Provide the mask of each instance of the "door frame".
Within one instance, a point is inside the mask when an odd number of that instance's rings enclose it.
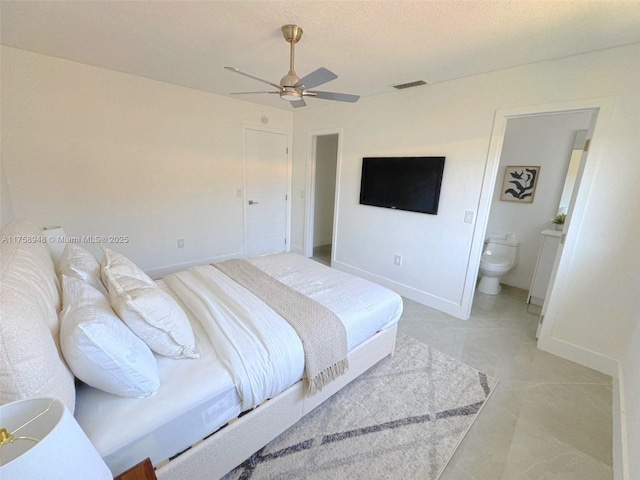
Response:
[[[338,136],[337,146],[336,171],[336,178],[334,202],[332,242],[331,263],[335,260],[337,247],[336,242],[337,236],[339,204],[339,197],[342,160],[342,146],[343,128],[333,128],[320,130],[310,131],[307,136],[307,168],[305,208],[304,241],[304,253],[306,257],[313,257],[313,251],[314,222],[315,208],[315,192],[317,153],[317,138],[323,136],[334,135]]]
[[[286,208],[286,229],[285,233],[286,239],[286,244],[285,251],[290,251],[291,245],[291,199],[292,177],[292,132],[289,130],[267,127],[263,125],[245,122],[242,122],[241,142],[242,146],[242,185],[241,189],[243,224],[243,256],[248,257],[248,214],[247,210],[248,206],[247,183],[247,162],[246,133],[249,129],[265,133],[285,135],[287,142],[286,161],[287,165],[287,184],[286,189],[287,193]]]
[[[582,111],[594,111],[596,116],[592,121],[588,136],[591,140],[588,155],[588,159],[585,163],[579,187],[575,190],[571,216],[565,227],[565,239],[562,255],[556,256],[545,304],[546,313],[538,344],[540,348],[547,350],[548,340],[551,336],[554,323],[558,313],[556,300],[551,292],[554,285],[569,285],[571,280],[568,276],[568,269],[575,249],[577,238],[588,204],[590,192],[598,160],[602,155],[604,141],[615,97],[602,97],[591,99],[500,109],[496,109],[478,207],[477,224],[474,230],[466,276],[463,290],[461,306],[465,318],[469,318],[474,297],[477,277],[498,170],[508,119],[513,118]],[[578,361],[575,353],[565,352],[564,357]],[[587,359],[581,357],[580,363],[587,365],[592,364],[593,358]]]

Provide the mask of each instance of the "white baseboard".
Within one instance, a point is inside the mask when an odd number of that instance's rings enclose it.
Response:
[[[624,379],[619,361],[598,353],[555,338],[547,338],[538,340],[538,348],[566,359],[577,363],[612,377],[612,401],[613,441],[613,464],[614,480],[631,480],[628,473],[629,469],[628,465],[627,424],[624,396]]]
[[[314,240],[314,248],[322,246],[324,246],[332,244],[332,238],[330,235],[329,237],[325,237],[318,239]]]
[[[614,378],[618,378],[619,372],[618,361],[612,358],[582,347],[567,342],[553,337],[540,338],[537,345],[539,349],[556,355],[579,364],[587,367]]]
[[[629,459],[628,455],[627,432],[627,423],[624,390],[624,378],[621,367],[617,378],[614,378],[612,383],[613,393],[612,391],[613,441],[613,464],[614,480],[630,480],[628,463]]]
[[[388,288],[394,291],[402,296],[460,319],[464,320],[468,319],[467,312],[463,310],[462,305],[427,293],[406,285],[399,283],[347,264],[337,261],[333,261],[332,267],[366,279]]]
[[[531,296],[529,300],[529,303],[532,304],[539,306],[544,306],[544,299],[538,297],[532,296]]]
[[[517,288],[523,289],[524,290],[529,291],[531,284],[532,278],[530,277],[514,275],[507,274],[505,277],[501,278],[501,283]]]

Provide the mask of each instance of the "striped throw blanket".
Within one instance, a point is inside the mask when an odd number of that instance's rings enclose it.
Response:
[[[309,385],[308,395],[310,396],[321,390],[326,384],[346,372],[348,368],[346,329],[335,313],[314,300],[277,280],[245,260],[230,260],[212,265],[230,278],[253,293],[289,323],[301,339],[305,355],[305,370]]]

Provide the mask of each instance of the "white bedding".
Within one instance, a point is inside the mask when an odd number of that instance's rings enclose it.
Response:
[[[232,377],[214,348],[228,348],[212,344],[207,333],[214,336],[242,329],[235,322],[236,316],[245,314],[246,297],[231,301],[231,306],[219,304],[201,305],[202,310],[225,311],[227,321],[204,327],[164,281],[157,281],[158,285],[178,300],[185,310],[193,327],[200,358],[178,360],[157,356],[161,383],[161,387],[155,396],[142,399],[121,398],[86,386],[79,387],[75,417],[114,473],[118,473],[149,456],[154,465],[178,453],[239,415],[244,410]],[[402,312],[402,300],[397,294],[375,284],[327,267],[295,254],[278,254],[249,260],[256,266],[289,286],[306,294],[335,312],[345,325],[349,351],[379,331],[394,325],[399,319]],[[277,388],[265,387],[261,395],[267,398],[301,379],[305,358],[293,359],[280,375]],[[284,348],[293,352],[293,357],[298,357],[296,339],[290,339],[286,329],[260,306],[254,305],[260,315],[275,323],[274,330],[285,333],[286,345],[277,343],[269,348]],[[242,287],[232,286],[222,279],[222,286],[216,287],[223,297]],[[233,362],[242,362],[248,352],[238,352]],[[252,332],[242,331],[241,335],[261,336]],[[218,271],[209,265],[204,268]]]
[[[365,341],[378,331],[386,329],[398,321],[402,312],[402,301],[400,296],[388,289],[364,279],[325,266],[300,255],[288,253],[256,257],[248,260],[254,265],[283,283],[315,300],[335,313],[346,327],[348,351]]]
[[[242,412],[241,403],[232,379],[216,353],[203,328],[191,313],[185,309],[192,325],[200,358],[177,360],[155,354],[158,364],[161,386],[155,395],[141,399],[119,397],[85,385],[80,386],[77,390],[75,416],[80,425],[113,472],[121,472],[149,456],[154,465],[172,456],[222,426]],[[162,279],[157,284],[183,306],[180,301]],[[182,446],[178,451],[176,445]]]
[[[302,343],[291,325],[259,299],[217,269],[207,264],[167,276],[165,281],[183,301],[203,326],[222,362],[230,373],[238,389],[243,411],[253,408],[267,399],[275,396],[303,377],[304,355]]]

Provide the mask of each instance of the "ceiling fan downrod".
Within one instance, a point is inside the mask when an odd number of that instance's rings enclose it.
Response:
[[[294,68],[295,53],[294,52],[294,46],[301,38],[303,31],[298,25],[284,25],[281,29],[284,37],[287,42],[290,43],[290,68],[288,74],[280,80],[280,85],[283,87],[293,87],[300,79],[296,74]]]

